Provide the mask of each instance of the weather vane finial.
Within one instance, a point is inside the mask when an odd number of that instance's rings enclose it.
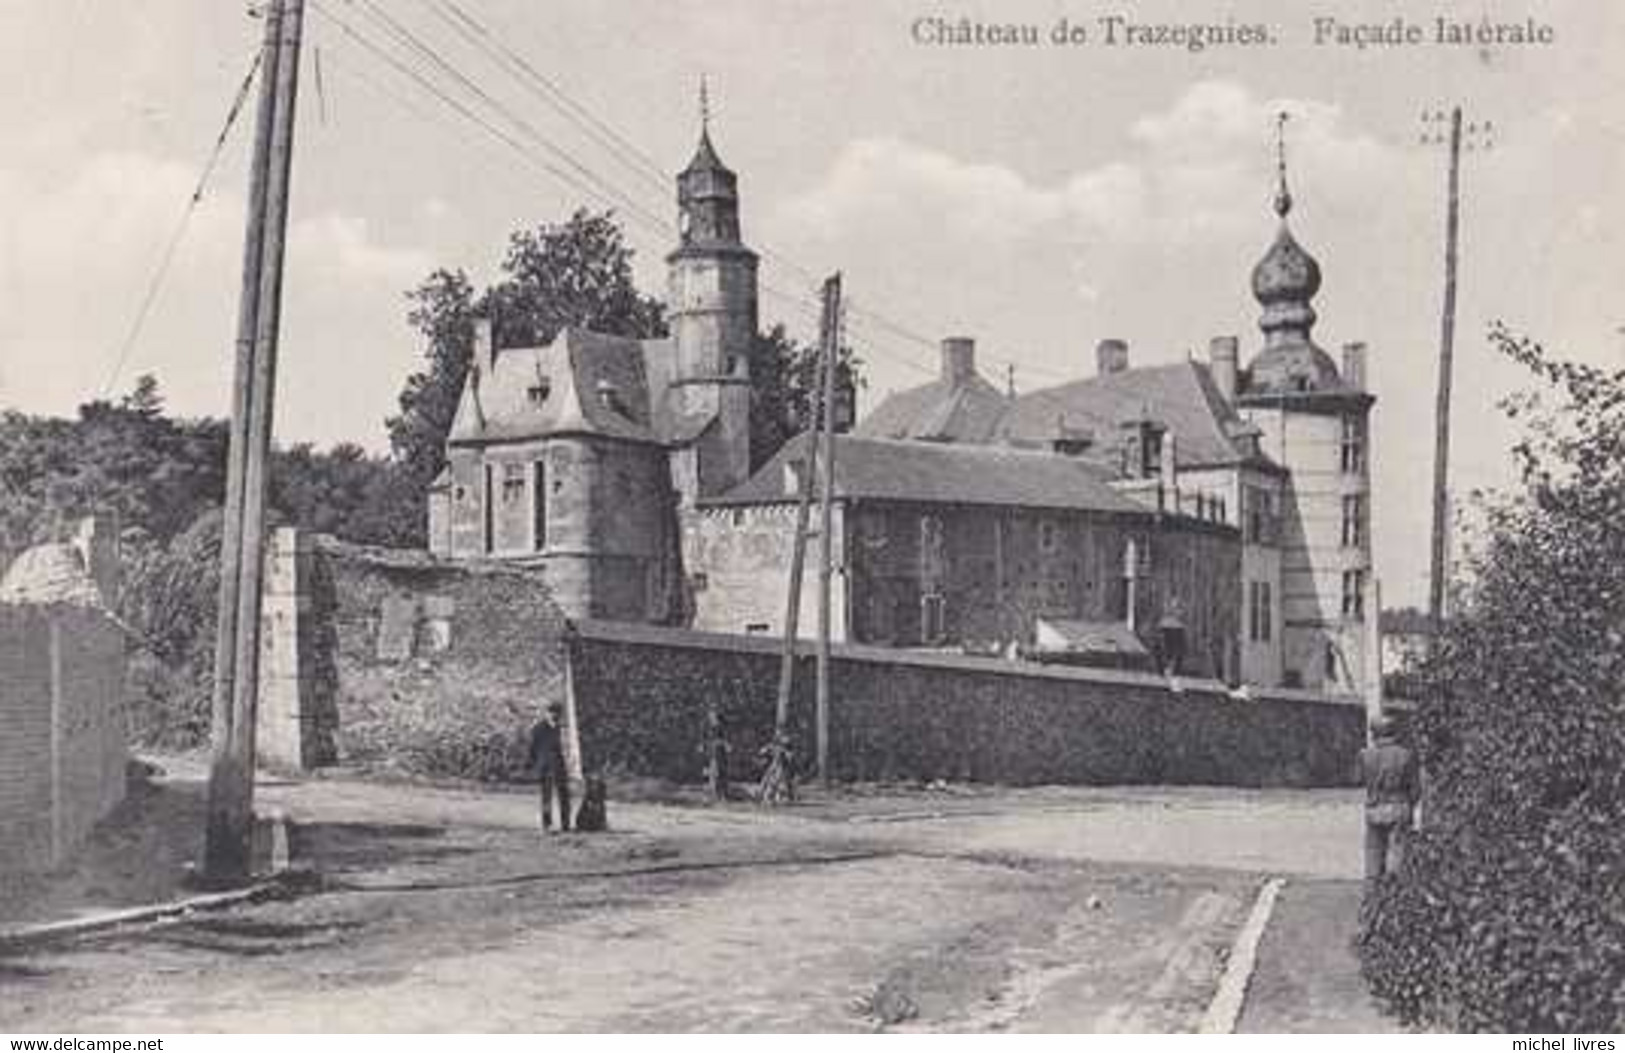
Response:
[[[702,72],[700,80],[699,96],[700,112],[702,123],[702,131],[708,132],[710,117],[710,106],[707,76]]]
[[[1288,187],[1285,140],[1285,127],[1291,115],[1284,108],[1276,115],[1278,186],[1273,208],[1284,221],[1292,206],[1292,198]]]

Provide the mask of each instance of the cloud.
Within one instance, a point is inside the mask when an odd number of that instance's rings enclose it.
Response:
[[[327,213],[293,223],[289,235],[289,256],[302,264],[317,267],[325,274],[343,281],[383,282],[398,290],[421,278],[433,267],[433,259],[428,252],[415,248],[395,248],[382,246],[371,239],[365,219],[334,213]]]
[[[109,152],[92,155],[60,181],[31,180],[0,167],[0,193],[8,203],[0,218],[0,357],[0,406],[20,406],[36,412],[67,414],[107,389],[131,324],[198,177],[195,167],[142,152]],[[296,399],[278,411],[293,427],[290,437],[327,439],[379,433],[381,418],[392,408],[393,380],[408,371],[414,346],[403,326],[401,293],[431,269],[432,255],[420,247],[390,245],[374,235],[364,219],[330,210],[300,217],[290,224],[284,302],[284,374],[278,388]],[[223,170],[194,213],[139,337],[111,383],[112,394],[126,390],[139,373],[156,373],[173,409],[184,414],[219,414],[225,403],[236,318],[244,221],[244,198],[230,189],[235,174]],[[379,347],[380,319],[396,320],[398,339]]]
[[[1237,203],[1268,201],[1272,159],[1266,146],[1275,112],[1291,112],[1293,168],[1315,184],[1388,178],[1398,161],[1386,144],[1347,128],[1338,107],[1312,100],[1262,100],[1232,81],[1205,81],[1192,85],[1164,111],[1139,117],[1125,130],[1131,145],[1126,158],[1084,170],[1046,186],[1003,164],[961,159],[939,150],[892,137],[861,138],[846,145],[821,182],[785,204],[780,220],[799,236],[835,238],[880,224],[937,227],[964,241],[1009,245],[1038,235],[1096,242],[1178,245],[1256,225],[1257,213]]]

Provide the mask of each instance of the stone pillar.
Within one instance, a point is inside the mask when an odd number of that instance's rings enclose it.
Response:
[[[308,538],[292,527],[277,528],[267,551],[263,592],[259,705],[256,733],[256,752],[260,763],[270,769],[299,773],[318,764],[318,728],[313,689],[310,571],[311,553]]]

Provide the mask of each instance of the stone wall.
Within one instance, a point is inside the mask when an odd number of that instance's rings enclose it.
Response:
[[[268,767],[294,771],[332,763],[397,766],[419,771],[495,778],[520,774],[526,735],[544,702],[565,699],[562,641],[565,621],[545,581],[545,572],[493,561],[450,561],[415,552],[368,548],[282,530],[276,537],[266,604],[266,654],[259,725],[259,760]]]
[[[1015,784],[1206,784],[1248,786],[1324,786],[1352,784],[1364,733],[1364,713],[1355,699],[1281,691],[1256,692],[1250,699],[1233,698],[1213,681],[1186,682],[1178,693],[1160,676],[1039,666],[997,659],[842,645],[833,654],[830,758],[839,779],[943,779]],[[714,700],[727,727],[732,778],[752,779],[760,772],[757,752],[770,736],[779,656],[776,640],[604,623],[581,623],[570,639],[570,680],[585,767],[690,781],[700,778],[705,708]],[[793,708],[797,756],[806,762],[812,747],[812,662],[803,653]]]
[[[0,847],[0,869],[41,870],[63,863],[122,798],[125,786],[126,736],[124,707],[125,647],[123,631],[102,606],[94,569],[109,586],[116,584],[116,567],[107,566],[105,551],[89,543],[90,533],[81,530],[78,549],[68,545],[46,546],[64,567],[75,572],[78,581],[26,582],[21,574],[7,576],[0,599]],[[31,584],[46,586],[34,601],[18,601]],[[45,598],[54,590],[73,601]]]
[[[1122,622],[1128,614],[1127,552],[1136,551],[1135,624],[1150,648],[1158,647],[1156,628],[1164,615],[1176,611],[1188,634],[1182,669],[1189,674],[1237,676],[1242,589],[1240,533],[1223,525],[1180,517],[1127,516],[1078,511],[874,501],[837,503],[834,517],[833,639],[885,646],[956,646],[997,654],[1013,643],[1031,645],[1039,617]],[[705,632],[781,632],[796,517],[793,503],[775,505],[704,508],[685,517],[685,562],[693,591],[694,627]],[[808,637],[815,630],[817,545],[809,544],[798,633]]]
[[[430,537],[433,554],[467,560],[491,558],[548,568],[556,601],[569,616],[665,622],[680,608],[675,502],[665,450],[646,444],[584,436],[559,436],[543,440],[451,449],[446,480],[430,502]]]

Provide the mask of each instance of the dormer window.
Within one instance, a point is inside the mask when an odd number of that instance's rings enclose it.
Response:
[[[618,389],[612,382],[606,379],[602,379],[597,382],[596,391],[600,403],[606,408],[614,412],[624,415]]]
[[[527,399],[530,404],[538,406],[544,404],[550,393],[550,381],[544,377],[539,377],[536,382],[526,389]]]
[[[789,458],[784,463],[783,487],[786,495],[794,496],[800,494],[807,467],[805,459],[801,458]]]

